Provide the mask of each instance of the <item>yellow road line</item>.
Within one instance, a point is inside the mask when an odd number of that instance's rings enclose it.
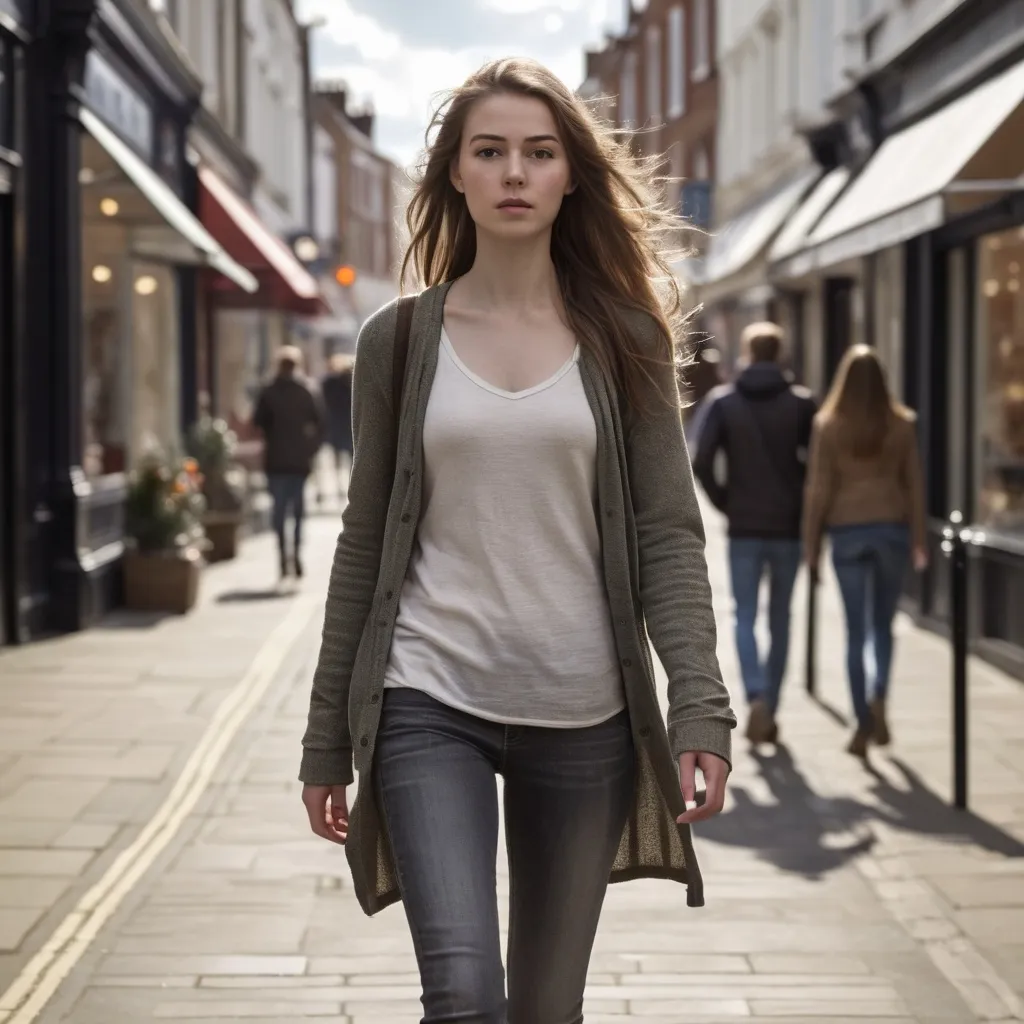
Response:
[[[0,1024],[32,1024],[115,911],[174,837],[210,783],[233,738],[256,707],[280,669],[291,648],[311,620],[316,604],[309,598],[298,598],[288,615],[270,635],[247,672],[222,701],[167,797],[136,839],[122,851],[100,879],[84,895],[0,997]]]

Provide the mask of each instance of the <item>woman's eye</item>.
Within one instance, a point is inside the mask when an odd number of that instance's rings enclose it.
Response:
[[[492,147],[486,147],[478,151],[477,156],[489,159],[493,156],[497,155],[497,150]]]
[[[537,150],[534,154],[534,156],[543,159],[554,159],[554,153],[550,150],[542,149],[544,150]]]

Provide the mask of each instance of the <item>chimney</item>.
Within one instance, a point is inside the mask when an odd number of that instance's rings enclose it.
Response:
[[[337,113],[347,116],[347,84],[341,80],[317,81],[313,87],[315,95],[322,97]]]

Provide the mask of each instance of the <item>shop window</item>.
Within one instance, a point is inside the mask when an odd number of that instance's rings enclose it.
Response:
[[[87,208],[83,217],[82,260],[83,327],[83,469],[89,478],[123,471],[126,467],[128,431],[125,419],[127,409],[126,350],[122,298],[129,269],[125,256],[125,230],[116,225],[102,225],[91,219]]]
[[[986,237],[979,241],[978,265],[977,426],[977,519],[989,528],[1024,533],[1024,226]]]

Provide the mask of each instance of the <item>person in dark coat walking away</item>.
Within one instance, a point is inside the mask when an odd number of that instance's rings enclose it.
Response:
[[[353,448],[352,425],[352,379],[354,356],[336,353],[331,360],[331,371],[324,377],[321,387],[327,419],[327,442],[334,453],[339,497],[347,492],[347,480],[350,469]]]
[[[300,554],[302,527],[305,511],[304,490],[316,456],[324,441],[325,421],[320,397],[300,371],[301,353],[297,347],[285,346],[278,354],[276,376],[259,394],[253,420],[264,436],[264,467],[273,504],[273,525],[278,538],[282,579],[292,572],[298,578],[302,578],[303,570]],[[294,520],[293,548],[289,556],[285,533],[289,510]]]
[[[749,705],[747,736],[753,743],[777,741],[776,715],[788,654],[791,597],[801,560],[801,519],[807,455],[816,405],[808,390],[794,385],[780,365],[784,334],[777,324],[765,322],[750,325],[743,333],[742,346],[750,361],[733,384],[724,385],[709,394],[693,468],[713,504],[727,516],[729,529],[729,560],[735,608],[735,635],[742,676]],[[766,660],[760,656],[755,632],[761,583],[768,574],[770,647]],[[724,480],[717,474],[720,452],[725,460]]]

